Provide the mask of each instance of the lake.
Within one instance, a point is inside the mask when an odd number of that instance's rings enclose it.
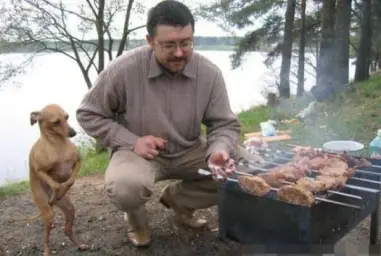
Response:
[[[76,63],[62,54],[47,54],[36,57],[31,65],[27,68],[25,73],[20,75],[9,81],[0,89],[0,115],[2,119],[0,130],[0,186],[8,182],[24,180],[28,178],[28,156],[30,148],[39,136],[38,125],[30,126],[29,116],[31,111],[38,110],[47,104],[54,103],[60,104],[70,115],[70,124],[76,129],[80,130],[75,118],[75,111],[87,89],[80,71]],[[280,58],[274,64],[274,69],[267,68],[263,62],[266,57],[266,53],[254,52],[246,55],[242,67],[232,71],[229,56],[233,53],[228,51],[198,51],[219,66],[224,75],[231,104],[233,111],[237,113],[252,106],[262,104],[265,100],[263,92],[277,81],[279,73]],[[305,86],[307,90],[316,83],[313,68],[307,65]],[[0,56],[0,61],[8,61],[17,62],[22,58],[22,54],[8,54]],[[349,78],[352,79],[354,75],[354,66],[350,64],[350,71]],[[312,63],[317,63],[312,55],[308,55]],[[297,60],[295,58],[293,70],[296,74],[296,66]],[[292,93],[296,92],[296,85],[292,84]],[[296,77],[292,77],[292,81],[296,81]],[[92,79],[97,78],[94,73]]]

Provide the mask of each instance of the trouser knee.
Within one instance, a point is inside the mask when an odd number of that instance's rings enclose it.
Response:
[[[143,184],[139,181],[130,180],[126,181],[118,180],[114,180],[106,182],[105,187],[106,193],[109,198],[114,205],[120,210],[126,212],[132,211],[143,205],[144,203],[150,199],[153,193],[152,188],[149,188]]]

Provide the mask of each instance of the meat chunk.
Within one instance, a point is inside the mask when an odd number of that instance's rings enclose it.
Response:
[[[314,169],[319,169],[325,166],[326,158],[322,156],[318,156],[318,157],[308,159],[310,160],[305,160],[305,164],[309,166],[309,168]]]
[[[349,172],[345,169],[336,167],[325,167],[319,170],[319,171],[322,175],[327,176],[331,176],[335,177],[342,176],[349,176]]]
[[[315,180],[311,178],[307,177],[304,177],[296,182],[296,185],[300,187],[302,187],[312,192],[313,193],[317,193],[324,192],[328,190],[327,184],[320,180]]]
[[[282,173],[278,172],[265,172],[267,173],[263,173],[256,175],[259,177],[263,179],[267,184],[271,186],[271,187],[278,188],[285,185],[284,182],[286,180],[286,176]]]
[[[316,180],[325,183],[328,189],[335,190],[339,190],[345,187],[348,177],[343,175],[341,176],[332,176],[320,175],[315,177]]]
[[[269,192],[271,187],[267,184],[265,180],[260,177],[256,176],[238,176],[237,180],[241,188],[246,192],[253,195],[259,196],[263,196]]]
[[[361,158],[359,161],[359,163],[356,163],[355,166],[360,167],[367,168],[372,167],[372,163],[364,158]]]
[[[289,203],[293,204],[307,207],[311,207],[315,202],[315,198],[312,192],[308,190],[301,186],[293,185],[287,185],[278,189],[277,194],[279,200]]]
[[[348,164],[342,160],[338,158],[330,158],[326,159],[324,163],[324,167],[330,167],[346,169],[349,168]]]
[[[308,166],[304,164],[298,163],[286,163],[288,164],[281,165],[277,167],[269,169],[266,173],[277,173],[277,177],[281,177],[282,175],[282,179],[284,179],[290,182],[295,182],[301,178],[305,177],[308,170]]]

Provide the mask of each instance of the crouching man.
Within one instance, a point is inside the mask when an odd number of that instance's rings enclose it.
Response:
[[[215,206],[218,182],[211,178],[199,175],[198,168],[208,168],[208,163],[223,167],[232,163],[233,158],[243,157],[247,159],[253,157],[237,144],[240,132],[240,125],[235,114],[231,110],[223,75],[217,66],[201,55],[193,51],[195,22],[190,10],[182,3],[172,0],[161,2],[150,10],[146,27],[148,45],[131,50],[111,62],[99,75],[94,85],[84,98],[77,112],[78,122],[87,134],[100,140],[103,145],[112,149],[112,154],[110,162],[105,173],[105,189],[112,203],[121,211],[125,212],[125,218],[129,227],[128,237],[135,246],[147,246],[152,240],[145,205],[153,196],[154,184],[159,181],[167,179],[179,180],[170,184],[163,190],[160,201],[165,206],[173,210],[178,221],[192,228],[201,228],[207,224],[206,220],[193,218],[194,210]],[[207,128],[207,136],[202,138],[200,126],[203,122]],[[219,170],[222,176],[227,175],[224,170]],[[225,171],[234,171],[233,165]]]

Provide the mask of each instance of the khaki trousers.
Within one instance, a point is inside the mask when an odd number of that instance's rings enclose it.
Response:
[[[169,179],[173,179],[177,180],[169,185],[168,189],[174,202],[183,213],[190,215],[197,209],[204,209],[216,205],[217,199],[217,192],[219,184],[209,176],[203,176],[197,173],[199,168],[208,168],[205,162],[206,146],[206,141],[203,139],[201,144],[185,155],[173,159],[163,158],[158,156],[153,160],[146,160],[130,150],[120,150],[113,153],[109,164],[105,173],[105,186],[106,192],[112,203],[120,210],[127,213],[129,218],[129,224],[134,228],[138,228],[147,225],[147,217],[145,203],[153,197],[154,186],[156,182]],[[255,160],[256,157],[248,152],[242,147],[238,145],[237,154],[238,159],[242,157],[248,160]]]

